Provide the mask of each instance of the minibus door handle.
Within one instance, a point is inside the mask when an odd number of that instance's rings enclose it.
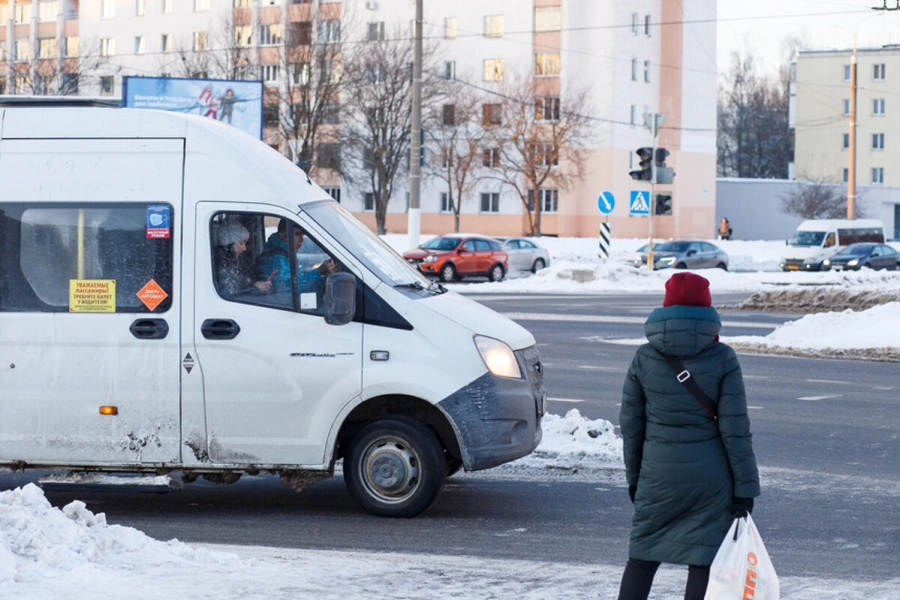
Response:
[[[138,319],[131,324],[130,329],[131,333],[138,339],[164,339],[167,335],[169,330],[167,322],[163,319]]]
[[[228,319],[206,319],[201,326],[201,332],[206,339],[225,340],[233,339],[240,333],[240,327],[235,321]]]

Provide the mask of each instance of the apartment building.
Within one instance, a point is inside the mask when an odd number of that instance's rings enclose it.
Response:
[[[451,3],[425,1],[423,31],[438,77],[484,94],[485,105],[502,96],[506,81],[528,79],[534,87],[535,105],[548,121],[568,94],[586,92],[581,108],[592,125],[583,140],[584,168],[579,176],[566,177],[570,165],[560,160],[561,184],[540,190],[534,199],[542,208],[542,233],[563,236],[595,236],[605,216],[597,209],[598,195],[607,190],[615,196],[615,208],[609,218],[614,237],[642,237],[648,234],[648,216],[629,213],[632,190],[649,190],[649,183],[632,180],[628,172],[637,168],[635,149],[655,144],[669,149],[667,163],[677,173],[671,185],[658,185],[655,191],[672,195],[672,215],[653,217],[656,237],[710,237],[715,228],[716,94],[715,1],[613,0],[604,3],[569,0],[459,0]],[[411,37],[415,5],[407,0],[105,0],[0,0],[0,93],[59,93],[59,82],[78,80],[77,94],[120,96],[122,76],[221,77],[264,80],[268,89],[264,140],[295,160],[302,160],[302,150],[275,130],[278,115],[291,110],[281,93],[303,78],[303,63],[292,63],[290,43],[310,37],[356,45],[387,36]],[[477,184],[460,200],[460,229],[498,235],[527,232],[527,210],[517,192],[491,176],[492,160],[484,159]],[[372,192],[362,178],[345,179],[326,167],[315,176],[343,205],[374,227]],[[426,177],[421,190],[422,233],[439,233],[453,229],[454,215],[447,210],[445,183]],[[389,232],[406,231],[409,182],[400,177],[388,204],[386,223]],[[321,135],[334,141],[349,111],[361,109],[348,103],[346,95],[334,95],[340,107]],[[655,141],[644,124],[644,113],[664,113],[667,118]]]

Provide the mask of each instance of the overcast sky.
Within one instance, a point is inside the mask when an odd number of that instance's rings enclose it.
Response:
[[[874,11],[871,7],[887,4],[889,8],[897,8],[897,0],[718,0],[718,54],[719,72],[725,72],[729,69],[731,53],[749,51],[757,62],[760,72],[775,73],[783,61],[782,42],[791,35],[806,40],[805,49],[845,49],[853,47],[855,31],[858,48],[879,46],[892,43],[900,44],[900,10],[888,11]]]

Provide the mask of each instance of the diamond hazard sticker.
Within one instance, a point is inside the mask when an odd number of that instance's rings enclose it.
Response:
[[[168,294],[152,279],[135,294],[151,312],[162,302],[168,297]]]

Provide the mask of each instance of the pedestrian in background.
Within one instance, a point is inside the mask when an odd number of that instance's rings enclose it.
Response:
[[[752,444],[745,392],[740,366],[733,349],[717,340],[721,324],[717,311],[712,307],[708,280],[691,272],[676,273],[667,281],[663,308],[654,309],[644,326],[649,342],[638,349],[626,376],[620,413],[628,491],[635,509],[629,547],[629,559],[621,582],[619,600],[647,600],[658,565],[662,562],[689,566],[684,600],[702,600],[707,586],[710,566],[736,514],[742,515],[752,511],[753,500],[760,492],[758,472]],[[675,357],[708,398],[706,408],[688,388],[668,357]]]
[[[718,240],[730,240],[732,233],[732,228],[727,218],[723,217],[719,225],[718,236]]]

